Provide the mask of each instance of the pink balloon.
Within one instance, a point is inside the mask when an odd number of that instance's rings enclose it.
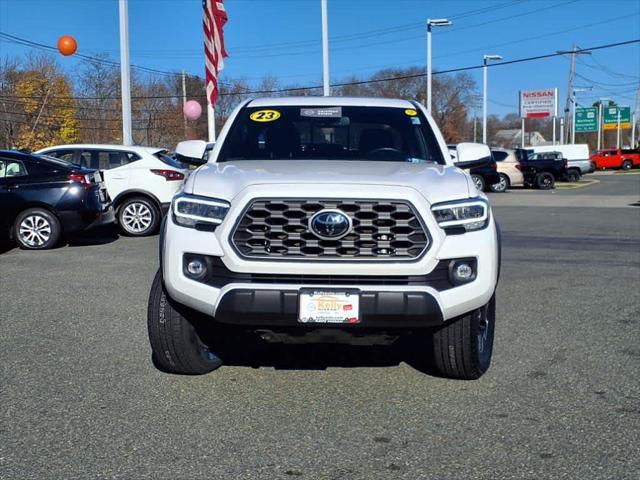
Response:
[[[187,120],[194,121],[200,117],[202,113],[202,107],[197,101],[193,100],[189,100],[184,104],[183,111],[184,115]]]

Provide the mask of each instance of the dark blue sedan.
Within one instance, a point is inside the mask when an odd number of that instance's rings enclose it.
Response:
[[[0,150],[0,226],[2,238],[7,236],[24,249],[48,249],[56,245],[64,234],[84,230],[98,225],[114,222],[114,212],[99,172],[49,157],[12,151]]]

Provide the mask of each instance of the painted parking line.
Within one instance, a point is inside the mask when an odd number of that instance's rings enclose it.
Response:
[[[556,189],[574,189],[581,188],[593,185],[601,181],[596,179],[592,179],[590,180],[581,180],[577,182],[567,183],[556,183]]]
[[[615,171],[614,174],[619,175],[636,175],[640,174],[640,170],[636,170],[638,171]]]

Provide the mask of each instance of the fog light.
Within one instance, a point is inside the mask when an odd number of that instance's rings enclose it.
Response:
[[[454,277],[458,280],[462,282],[467,281],[472,278],[473,274],[473,270],[471,266],[465,263],[460,263],[456,265],[454,272]]]
[[[189,276],[196,278],[201,278],[204,274],[206,269],[205,265],[202,261],[197,259],[194,259],[189,261],[186,268]]]
[[[476,259],[461,259],[459,260],[452,260],[449,267],[449,276],[451,282],[455,285],[459,285],[471,282],[476,278]]]

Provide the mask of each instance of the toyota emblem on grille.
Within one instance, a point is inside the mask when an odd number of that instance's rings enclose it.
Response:
[[[351,230],[352,226],[352,222],[351,218],[340,210],[334,210],[326,209],[318,212],[311,217],[309,221],[309,230],[321,239],[332,240],[337,240],[347,235]]]

